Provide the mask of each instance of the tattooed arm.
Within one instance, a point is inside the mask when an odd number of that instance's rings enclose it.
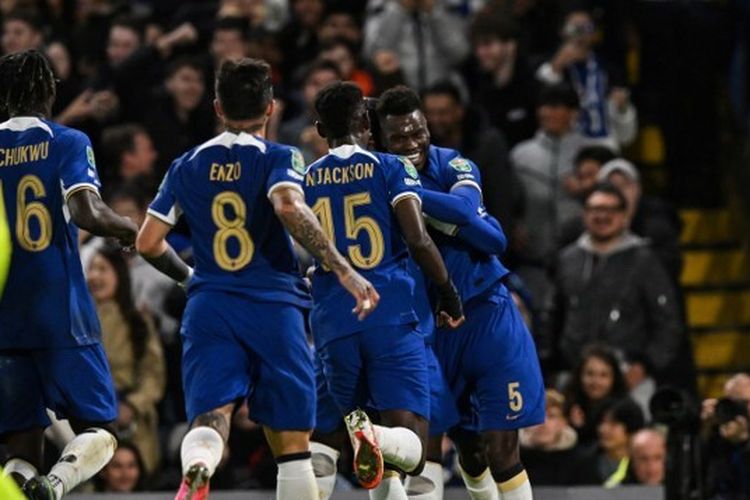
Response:
[[[286,185],[281,185],[270,193],[269,197],[274,208],[275,213],[287,230],[297,242],[310,252],[318,261],[335,273],[341,284],[356,300],[356,306],[353,311],[360,319],[364,319],[375,307],[379,300],[379,296],[371,284],[354,270],[325,235],[316,217],[304,201],[304,196],[300,190]]]

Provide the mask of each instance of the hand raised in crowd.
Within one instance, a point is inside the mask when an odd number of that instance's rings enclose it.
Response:
[[[551,62],[553,68],[557,73],[561,73],[568,65],[578,62],[586,60],[588,56],[588,48],[575,40],[568,40],[563,44],[555,55]]]
[[[119,105],[119,101],[117,97],[113,92],[106,90],[96,92],[90,89],[87,89],[77,96],[55,120],[66,125],[75,124],[90,119],[94,119],[98,121],[103,121],[112,116],[117,110]]]
[[[181,24],[176,28],[158,38],[154,44],[157,49],[165,57],[171,54],[172,50],[176,47],[192,44],[198,40],[198,31],[192,23],[186,22]]]
[[[630,104],[630,93],[628,89],[623,87],[613,87],[610,93],[609,98],[614,104],[618,111],[622,113],[626,111]]]

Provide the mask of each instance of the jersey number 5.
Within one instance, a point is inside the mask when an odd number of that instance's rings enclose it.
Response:
[[[348,256],[351,263],[356,267],[362,269],[371,269],[377,266],[383,259],[385,246],[382,231],[374,218],[366,216],[355,217],[354,209],[359,206],[369,205],[372,201],[369,191],[344,196],[345,233],[347,239],[356,241],[360,232],[365,231],[370,239],[370,255],[363,255],[361,244],[348,245]],[[311,209],[319,220],[322,227],[328,238],[335,242],[335,235],[331,202],[329,197],[319,198]]]
[[[16,197],[16,213],[15,228],[16,240],[21,248],[30,252],[40,252],[44,250],[50,245],[52,237],[52,224],[50,212],[44,204],[39,201],[31,201],[27,203],[26,194],[30,189],[34,198],[44,198],[47,194],[42,182],[36,175],[26,175],[18,182]],[[32,236],[31,220],[35,218],[38,229],[37,237]]]
[[[519,412],[523,407],[523,399],[522,395],[519,390],[520,384],[519,382],[512,382],[508,384],[508,390],[509,406],[512,412]]]
[[[224,191],[215,196],[212,203],[212,219],[218,229],[213,238],[213,252],[216,263],[223,270],[233,272],[245,267],[252,259],[254,252],[254,244],[250,234],[244,226],[246,219],[246,205],[238,193],[230,191]],[[231,237],[237,240],[239,248],[236,256],[230,256],[227,246]],[[231,218],[227,215],[227,207],[231,208],[233,214]]]

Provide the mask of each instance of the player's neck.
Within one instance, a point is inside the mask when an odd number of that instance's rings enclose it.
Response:
[[[332,138],[328,139],[328,143],[330,150],[344,145],[352,145],[356,146],[359,145],[357,141],[354,136],[350,134],[346,136],[336,138]]]
[[[265,129],[266,119],[261,120],[232,121],[226,120],[224,124],[225,131],[236,134],[245,133],[262,137],[265,137]]]

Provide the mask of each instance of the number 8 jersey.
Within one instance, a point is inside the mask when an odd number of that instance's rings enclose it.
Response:
[[[221,291],[242,294],[255,301],[291,303],[303,307],[310,307],[309,295],[300,274],[290,237],[274,212],[268,196],[275,187],[288,186],[301,190],[305,162],[297,149],[262,140],[250,134],[226,132],[189,151],[172,163],[147,213],[172,226],[182,214],[190,229],[195,261],[195,274],[188,288],[188,296],[203,290]]]
[[[371,328],[417,323],[413,296],[414,282],[408,269],[409,254],[392,208],[402,199],[410,197],[420,200],[420,183],[417,171],[407,159],[392,155],[367,151],[355,145],[344,145],[330,150],[329,154],[309,166],[305,177],[304,188],[307,202],[338,249],[361,274],[373,284],[382,299],[373,313],[360,322],[351,311],[356,304],[331,272],[319,266],[313,277],[313,292],[314,304],[311,321],[316,346],[320,348],[332,340]]]
[[[100,339],[100,328],[93,303],[86,286],[78,251],[78,231],[70,219],[66,204],[71,194],[83,188],[98,192],[100,185],[90,141],[82,132],[34,117],[14,117],[0,125],[0,187],[5,204],[12,243],[11,263],[4,294],[0,300],[0,349],[54,349],[94,344]]]

